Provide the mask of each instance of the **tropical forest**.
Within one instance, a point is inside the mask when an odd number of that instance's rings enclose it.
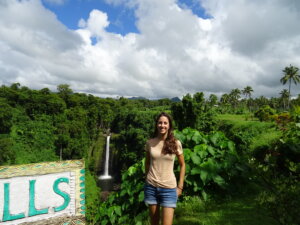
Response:
[[[300,225],[300,90],[297,85],[300,81],[299,67],[290,65],[282,69],[282,78],[277,81],[282,83],[282,91],[273,97],[255,97],[255,91],[251,86],[241,87],[233,87],[230,92],[218,96],[214,94],[206,95],[200,90],[196,93],[187,93],[181,97],[154,99],[139,97],[100,97],[90,94],[74,92],[69,84],[60,84],[55,91],[46,88],[35,90],[18,83],[0,86],[0,166],[78,159],[85,159],[86,215],[87,224],[112,225],[118,224],[139,225],[150,224],[147,207],[144,202],[145,164],[145,142],[153,135],[156,116],[161,112],[166,112],[173,116],[175,137],[182,143],[186,167],[185,181],[182,194],[179,198],[175,213],[173,225]],[[103,174],[106,154],[106,139],[110,134],[108,169],[112,181],[109,189],[102,185],[99,176]],[[175,159],[175,176],[179,175],[179,165]]]

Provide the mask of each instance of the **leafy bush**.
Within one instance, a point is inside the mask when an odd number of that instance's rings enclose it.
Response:
[[[291,123],[287,131],[285,131],[281,139],[272,146],[267,146],[256,151],[254,155],[256,165],[257,173],[262,179],[265,189],[260,196],[259,200],[262,205],[269,209],[272,216],[282,225],[295,225],[300,223],[299,217],[300,205],[300,150],[299,146],[300,142],[300,124]]]
[[[88,222],[88,224],[92,225],[96,224],[96,220],[98,212],[98,208],[100,203],[99,195],[100,191],[99,187],[98,187],[94,177],[93,176],[88,169],[87,171],[86,169],[85,177],[86,183],[85,181],[86,189],[86,209],[87,207],[86,219]]]
[[[186,128],[181,132],[176,131],[175,134],[177,138],[181,141],[184,147],[184,155],[186,163],[186,170],[185,189],[190,194],[195,193],[193,194],[201,193],[204,199],[208,199],[208,194],[213,192],[215,194],[220,191],[223,192],[222,190],[233,191],[233,184],[237,185],[238,183],[242,183],[242,177],[247,168],[241,164],[240,159],[236,151],[234,143],[225,137],[225,135],[221,132],[215,132],[209,135],[205,135],[198,131],[190,128]]]
[[[55,153],[55,148],[54,144],[55,140],[54,131],[55,129],[51,122],[51,118],[47,115],[43,115],[33,120],[27,119],[17,122],[12,126],[10,135],[13,141],[13,145],[11,150],[15,153],[15,163],[20,164],[40,162],[47,161],[54,161],[58,159],[58,157]]]
[[[291,114],[292,116],[293,121],[297,123],[300,123],[300,106],[294,106]]]
[[[275,110],[270,107],[269,105],[266,105],[262,107],[257,111],[256,111],[254,115],[261,121],[268,121],[272,118],[270,117],[275,114]]]
[[[130,167],[128,169],[122,176],[122,181],[121,188],[120,192],[116,192],[109,195],[108,199],[100,204],[99,213],[97,219],[99,224],[103,225],[126,224],[131,224],[142,225],[146,221],[148,216],[148,212],[146,206],[144,202],[144,189],[143,191],[144,183],[144,160],[142,160]]]
[[[204,95],[201,91],[200,93],[196,93],[192,96],[189,94],[183,97],[182,101],[173,103],[171,106],[172,115],[176,123],[177,129],[182,130],[187,127],[189,127],[200,130],[204,132],[209,132],[215,129],[216,121],[213,119],[216,113],[213,107],[205,103]]]
[[[300,224],[299,209],[300,211],[300,188],[299,177],[289,176],[290,177],[281,176],[272,182],[273,187],[269,190],[264,191],[260,194],[258,199],[261,205],[265,208],[267,208],[273,218],[277,220],[279,224],[286,225],[296,225]]]
[[[154,130],[153,131],[153,127],[155,122],[155,116],[159,113],[155,111],[142,111],[134,110],[130,111],[124,110],[117,114],[115,119],[112,125],[112,132],[116,132],[120,134],[112,140],[115,146],[116,151],[117,150],[114,162],[116,166],[114,171],[120,171],[127,170],[129,167],[143,158],[145,154],[143,150],[145,145],[146,141]]]
[[[267,122],[253,121],[245,121],[245,119],[241,120],[241,117],[235,115],[229,117],[221,118],[218,129],[224,132],[228,138],[234,142],[240,157],[246,157],[251,158],[251,151],[257,147],[264,145],[269,145],[273,142],[277,140],[281,133],[276,127],[274,123]]]
[[[284,130],[288,129],[287,128],[287,124],[288,125],[290,121],[291,123],[291,117],[289,112],[281,112],[283,113],[276,114],[270,117],[276,122],[276,123],[279,129]]]

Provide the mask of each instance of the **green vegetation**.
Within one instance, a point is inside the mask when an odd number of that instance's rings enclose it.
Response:
[[[182,100],[173,102],[169,99],[150,100],[146,99],[104,98],[74,92],[67,84],[58,85],[57,92],[52,92],[48,89],[33,90],[16,83],[8,87],[3,84],[0,88],[0,165],[7,165],[84,158],[86,163],[86,190],[87,220],[89,224],[149,224],[147,208],[143,202],[144,168],[144,143],[152,135],[155,116],[163,110],[173,115],[177,137],[183,144],[187,171],[183,195],[176,210],[174,224],[196,224],[217,225],[254,224],[295,225],[300,224],[298,214],[300,210],[300,95],[296,98],[290,99],[290,92],[285,90],[279,98],[267,98],[263,96],[253,99],[251,94],[255,91],[249,85],[242,90],[235,88],[228,93],[224,93],[219,100],[217,96],[212,94],[206,99],[203,93],[186,94]],[[120,183],[120,190],[111,193],[105,202],[100,200],[100,190],[97,186],[97,178],[105,145],[105,134],[112,132],[111,144],[113,164],[116,181]],[[298,82],[297,70],[293,68],[295,78],[284,78],[289,84]],[[241,99],[242,93],[246,98]]]
[[[237,179],[241,185],[244,179],[243,176],[245,169],[235,149],[234,143],[226,138],[222,132],[215,132],[209,135],[205,135],[196,130],[187,128],[180,132],[176,132],[175,134],[185,147],[183,150],[186,163],[186,167],[185,190],[190,194],[201,194],[204,200],[208,199],[210,195],[228,193],[229,190],[232,191],[233,186],[238,187]]]
[[[153,115],[159,112],[151,109],[170,109],[171,100],[165,99],[153,101],[145,99],[130,100],[122,97],[120,99],[102,98],[75,92],[66,84],[58,85],[56,94],[46,88],[39,90],[32,90],[15,82],[9,87],[2,85],[0,89],[0,165],[7,165],[62,160],[85,158],[87,170],[86,175],[87,219],[90,224],[95,224],[100,220],[98,210],[100,202],[100,191],[97,187],[96,177],[99,170],[101,157],[105,144],[104,136],[110,128],[113,133],[116,159],[121,159],[115,161],[117,173],[121,175],[121,170],[126,170],[135,162],[143,158],[143,146],[153,127]]]
[[[206,202],[202,200],[198,197],[192,197],[186,196],[183,201],[179,203],[175,211],[174,225],[187,225],[185,224],[197,225],[257,225],[261,224],[266,225],[279,225],[275,220],[270,217],[265,209],[255,203],[253,196],[242,197],[236,198],[226,199],[221,201],[210,201]]]
[[[220,121],[219,123],[219,128],[217,129],[224,131],[230,139],[234,141],[237,146],[237,149],[245,151],[252,151],[257,148],[261,146],[268,146],[277,140],[278,140],[281,135],[281,131],[276,126],[275,122],[260,122],[255,117],[252,121],[243,115],[221,114],[215,118]]]

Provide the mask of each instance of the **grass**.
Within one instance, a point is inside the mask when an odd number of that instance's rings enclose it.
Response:
[[[243,133],[250,138],[251,138],[251,142],[249,146],[249,150],[253,150],[258,147],[263,146],[268,146],[274,142],[274,141],[278,140],[281,135],[281,131],[277,130],[274,122],[260,122],[258,119],[248,115],[225,114],[219,114],[216,119],[218,119],[220,122],[223,121],[223,123],[230,124],[230,130],[227,130],[227,132],[232,133]]]
[[[262,208],[258,206],[254,200],[253,196],[249,196],[247,197],[243,197],[232,199],[226,200],[222,200],[222,202],[204,202],[198,197],[186,197],[186,199],[180,203],[178,203],[178,206],[175,211],[174,225],[238,225],[279,225],[275,220],[268,216],[267,212]]]
[[[274,141],[279,139],[281,135],[281,132],[277,130],[273,129],[269,129],[264,133],[260,133],[262,134],[258,135],[252,139],[252,143],[250,144],[249,149],[252,150],[256,149],[258,147],[266,145],[268,146],[272,144]]]
[[[245,123],[259,121],[259,120],[251,115],[247,114],[218,114],[216,118],[216,119],[221,120],[226,120]]]

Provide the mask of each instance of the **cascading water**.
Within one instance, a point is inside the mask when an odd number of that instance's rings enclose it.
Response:
[[[106,142],[106,148],[105,157],[104,170],[104,174],[100,176],[99,177],[100,180],[110,179],[112,178],[109,174],[109,147],[110,139],[110,135],[107,135]]]

